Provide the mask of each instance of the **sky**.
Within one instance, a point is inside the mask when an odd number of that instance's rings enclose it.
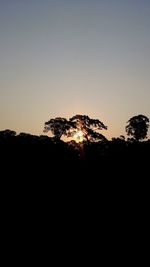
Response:
[[[9,129],[14,130],[18,133],[23,132],[39,135],[43,134],[44,123],[52,118],[59,117],[69,118],[77,114],[83,114],[102,121],[108,128],[104,135],[109,138],[124,135],[126,123],[132,116],[143,114],[150,118],[150,4],[150,0],[0,0],[0,130]]]

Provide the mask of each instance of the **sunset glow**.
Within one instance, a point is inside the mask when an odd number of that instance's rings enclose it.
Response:
[[[84,133],[80,130],[81,131],[76,131],[76,132],[73,137],[73,140],[78,143],[81,142],[83,142],[84,138]]]
[[[43,124],[48,118],[63,117],[67,119],[78,113],[99,119],[108,126],[108,130],[103,133],[109,139],[122,135],[126,136],[125,127],[128,120],[133,116],[140,114],[150,117],[150,9],[150,0],[121,0],[113,0],[109,1],[103,0],[68,0],[43,1],[37,0],[0,0],[0,31],[1,35],[0,56],[0,130],[11,129],[17,132],[26,132],[37,135],[43,135]],[[78,142],[83,140],[82,133],[76,133],[74,138]],[[82,129],[79,125],[78,132]],[[147,137],[150,138],[150,130]]]

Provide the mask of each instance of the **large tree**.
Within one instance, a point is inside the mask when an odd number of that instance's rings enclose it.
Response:
[[[67,136],[69,132],[69,131],[72,126],[71,122],[70,122],[65,118],[57,117],[53,119],[48,120],[50,121],[45,122],[44,131],[45,132],[51,131],[51,132],[57,140],[60,140],[62,136],[62,135]]]
[[[149,118],[145,117],[147,116],[142,115],[138,115],[136,116],[135,116],[131,118],[130,119],[127,123],[128,123],[125,129],[126,129],[127,135],[130,136],[131,136],[137,141],[147,138],[147,134],[149,126]]]
[[[72,135],[74,134],[74,131],[81,131],[83,134],[83,139],[89,142],[103,141],[107,139],[98,131],[105,129],[106,130],[107,128],[100,120],[96,119],[92,119],[85,115],[76,115],[71,118],[70,119],[70,123],[71,121],[74,125],[74,129],[76,130],[73,130]]]

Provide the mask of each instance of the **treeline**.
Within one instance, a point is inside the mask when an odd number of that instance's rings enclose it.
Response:
[[[124,135],[117,138],[112,138],[112,140],[108,140],[106,139],[101,141],[93,142],[85,140],[81,142],[77,143],[73,140],[68,142],[65,142],[54,137],[49,137],[45,135],[38,136],[25,133],[21,133],[17,135],[16,132],[9,130],[5,130],[0,132],[0,145],[1,157],[5,158],[6,160],[11,159],[26,158],[26,162],[30,159],[39,161],[39,162],[43,159],[47,162],[53,162],[70,161],[74,160],[79,161],[95,161],[99,162],[103,160],[119,160],[117,161],[138,159],[142,160],[146,159],[150,152],[150,140],[139,142],[133,138],[125,140]]]
[[[148,119],[141,115],[131,118],[126,125],[127,134],[132,137],[126,139],[122,136],[109,140],[97,130],[108,129],[101,121],[93,119],[83,115],[76,115],[71,119],[57,118],[51,119],[45,123],[44,131],[50,131],[53,136],[49,137],[45,135],[38,136],[25,133],[18,134],[14,131],[10,130],[6,130],[0,131],[0,161],[2,202],[8,215],[11,208],[12,214],[8,221],[13,220],[15,208],[20,224],[20,215],[23,211],[23,220],[25,220],[25,214],[29,214],[29,223],[35,212],[38,214],[37,219],[43,220],[43,216],[50,216],[50,224],[52,219],[57,217],[61,209],[61,214],[57,220],[56,225],[63,220],[65,207],[70,218],[70,211],[77,212],[82,215],[86,210],[89,215],[89,210],[101,218],[107,218],[110,208],[111,210],[111,215],[106,221],[112,221],[116,206],[119,219],[121,210],[124,218],[124,210],[128,209],[132,216],[136,206],[139,213],[139,208],[143,209],[147,209],[146,203],[148,203],[149,189],[149,170],[150,148],[150,140],[144,141],[147,135],[149,123]],[[67,142],[62,140],[63,136],[73,139]],[[105,212],[103,216],[101,212],[103,208]]]
[[[149,189],[149,170],[150,148],[150,140],[140,142],[132,139],[126,141],[124,137],[114,138],[111,140],[106,140],[95,142],[90,142],[85,140],[81,143],[76,143],[75,141],[65,142],[54,137],[42,136],[37,136],[24,133],[17,134],[13,131],[9,130],[0,131],[0,155],[1,185],[11,204],[11,199],[16,198],[17,205],[23,201],[28,204],[30,210],[34,210],[34,204],[38,199],[38,207],[45,210],[45,212],[49,212],[49,206],[64,205],[64,199],[71,209],[72,201],[80,203],[81,199],[83,203],[88,200],[89,206],[92,200],[93,202],[97,201],[97,205],[102,205],[99,203],[108,203],[111,205],[111,199],[116,200],[118,206],[122,199],[126,202],[134,196],[142,198],[148,196],[147,190]],[[19,204],[21,210],[23,204]],[[33,205],[30,207],[30,202]]]
[[[11,130],[6,130],[0,131],[0,146],[1,166],[7,165],[13,168],[20,168],[24,172],[30,169],[37,171],[37,170],[46,171],[50,173],[54,170],[55,175],[60,172],[65,173],[70,167],[77,172],[77,169],[82,166],[86,172],[91,171],[99,174],[103,171],[118,170],[122,166],[123,169],[131,168],[137,171],[138,168],[142,169],[142,166],[148,166],[150,155],[150,140],[144,141],[139,141],[146,139],[149,125],[149,119],[143,115],[139,115],[132,118],[128,121],[126,128],[127,134],[132,137],[127,139],[123,136],[109,140],[98,131],[103,129],[107,130],[107,126],[97,119],[92,119],[84,115],[77,115],[68,120],[60,117],[52,119],[45,123],[44,132],[50,131],[53,136],[49,137],[45,135],[38,136],[25,133],[16,134],[16,132]],[[66,142],[62,140],[62,135],[71,138],[71,141]],[[72,138],[76,135],[76,139]]]

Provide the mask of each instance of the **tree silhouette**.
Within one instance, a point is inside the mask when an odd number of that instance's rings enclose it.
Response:
[[[0,137],[6,138],[11,137],[12,137],[16,136],[16,132],[12,130],[8,129],[5,130],[1,131],[0,132]]]
[[[130,135],[137,141],[147,138],[147,134],[149,126],[149,120],[146,116],[142,115],[138,115],[133,117],[127,122],[128,124],[125,129],[126,129],[127,135],[130,136]]]
[[[107,140],[103,135],[99,133],[99,130],[105,129],[106,130],[107,128],[100,120],[96,119],[92,119],[85,115],[76,115],[71,118],[70,117],[70,122],[74,123],[74,125],[73,125],[75,130],[73,130],[72,134],[73,136],[76,131],[82,131],[84,139],[88,142],[91,141],[89,142],[103,141]]]
[[[70,123],[72,122],[70,122],[65,118],[58,117],[54,119],[50,119],[49,121],[45,122],[44,131],[45,133],[49,131],[51,131],[51,132],[57,140],[60,140],[62,136],[63,135],[68,136],[70,128],[74,125]]]

